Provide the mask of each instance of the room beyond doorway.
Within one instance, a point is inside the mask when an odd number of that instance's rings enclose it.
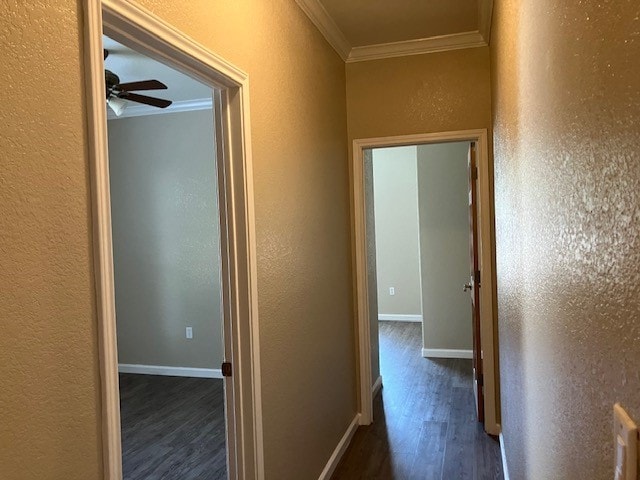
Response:
[[[430,358],[472,358],[473,342],[468,293],[463,292],[463,285],[469,282],[469,243],[470,239],[468,193],[469,183],[467,162],[470,142],[449,142],[444,143],[378,148],[370,150],[371,164],[368,163],[369,151],[365,152],[365,176],[372,175],[372,192],[367,191],[367,209],[373,209],[375,241],[369,241],[369,248],[375,248],[375,278],[379,321],[419,322],[422,326],[422,356]],[[371,181],[366,178],[365,182],[368,186]]]

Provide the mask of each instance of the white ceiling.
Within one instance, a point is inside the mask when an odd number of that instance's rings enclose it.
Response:
[[[167,85],[168,89],[164,90],[141,91],[140,94],[171,100],[175,103],[205,99],[210,102],[212,97],[212,89],[196,80],[174,69],[141,54],[125,46],[106,36],[103,36],[103,46],[109,51],[109,55],[105,62],[105,68],[116,74],[120,79],[121,83],[153,79],[158,80]],[[140,104],[131,103],[132,107]]]

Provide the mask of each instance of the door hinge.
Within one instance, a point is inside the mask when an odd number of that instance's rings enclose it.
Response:
[[[475,284],[476,282],[479,286],[481,282],[481,277],[480,272],[478,269],[477,271],[475,271],[474,278]]]
[[[231,377],[232,375],[232,364],[229,362],[223,362],[221,366],[221,370],[223,377]]]
[[[476,167],[474,167],[472,171],[472,179],[474,180],[478,179],[478,168]]]
[[[484,377],[482,373],[481,373],[477,375],[477,385],[483,387],[484,385]]]

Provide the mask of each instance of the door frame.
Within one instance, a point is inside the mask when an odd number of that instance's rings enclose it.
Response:
[[[233,364],[233,375],[225,378],[225,403],[228,475],[230,479],[264,479],[264,464],[257,295],[256,247],[249,100],[249,80],[246,73],[194,41],[147,10],[128,0],[85,0],[84,6],[84,41],[85,83],[87,107],[87,136],[90,170],[94,269],[101,391],[103,461],[103,479],[108,480],[122,480],[121,436],[116,329],[110,194],[102,37],[103,33],[152,58],[172,66],[219,91],[214,97],[216,116],[217,161],[221,231],[221,255],[223,319],[225,331],[225,359]]]
[[[484,373],[485,403],[485,429],[489,434],[496,435],[500,434],[499,379],[497,348],[497,317],[496,312],[495,247],[492,184],[493,174],[489,156],[488,134],[486,129],[469,130],[359,139],[353,140],[353,150],[351,162],[353,206],[353,226],[355,249],[355,280],[357,315],[357,336],[360,412],[360,424],[367,425],[373,421],[373,404],[371,362],[370,317],[368,301],[367,249],[366,226],[366,205],[364,185],[364,149],[439,143],[470,141],[477,144],[478,156],[479,216],[478,221],[480,233],[478,237],[480,267],[482,282],[480,297],[480,308],[481,338]]]

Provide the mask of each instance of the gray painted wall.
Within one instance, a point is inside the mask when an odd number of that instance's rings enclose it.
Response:
[[[205,110],[114,120],[108,123],[116,299],[119,363],[210,368],[218,368],[223,358],[220,281],[219,230],[212,110]],[[185,338],[185,326],[193,326],[194,339]]]
[[[420,315],[422,310],[421,297],[419,228],[418,217],[417,146],[381,148],[373,149],[373,166],[375,209],[375,237],[378,289],[378,305],[380,314]],[[389,287],[395,287],[395,295],[390,295]]]
[[[420,233],[422,276],[423,322],[424,349],[472,349],[472,326],[469,294],[462,291],[463,285],[469,281],[468,172],[467,168],[468,142],[417,146]]]

